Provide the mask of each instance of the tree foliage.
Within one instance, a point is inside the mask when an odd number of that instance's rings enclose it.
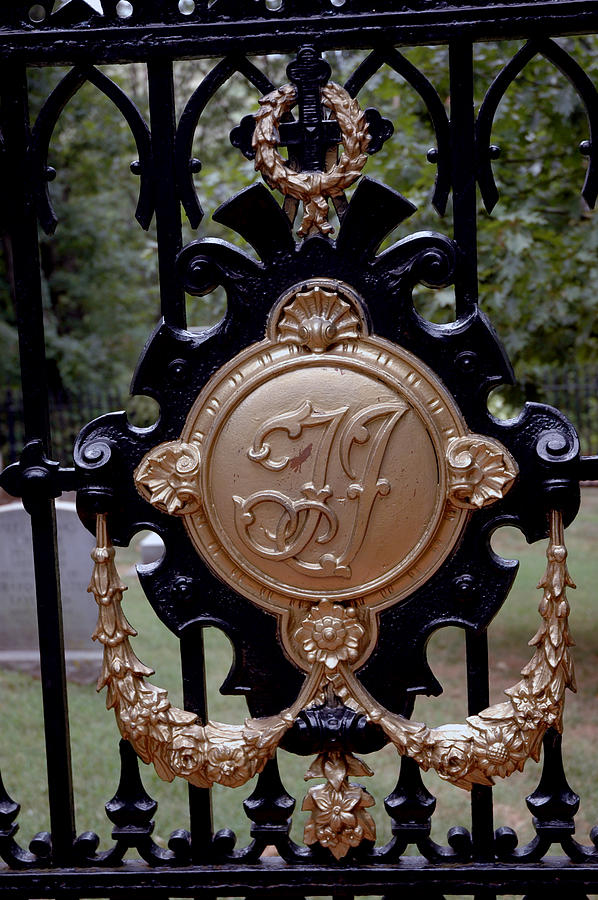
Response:
[[[502,101],[492,138],[503,150],[494,167],[502,198],[490,217],[480,206],[480,302],[492,319],[522,380],[532,382],[546,366],[596,359],[598,347],[594,285],[598,271],[598,228],[596,215],[583,204],[580,193],[586,163],[576,147],[589,136],[584,110],[573,88],[555,68],[540,57],[529,64]],[[60,221],[55,237],[41,237],[45,319],[51,388],[73,394],[97,385],[114,385],[124,393],[137,357],[159,314],[155,234],[143,232],[134,219],[137,183],[128,166],[137,156],[129,130],[117,111],[92,87],[86,85],[66,108],[53,138],[50,161],[59,174],[50,189]],[[359,96],[363,105],[375,105],[395,124],[395,135],[368,164],[368,171],[418,204],[419,210],[393,237],[427,227],[451,234],[450,207],[446,219],[439,219],[429,202],[435,172],[425,155],[434,144],[433,130],[422,101],[397,74],[383,67]],[[229,145],[228,133],[257,103],[257,92],[239,75],[233,77],[209,104],[197,132],[194,151],[203,164],[195,183],[207,214],[236,191],[257,179],[251,164]],[[0,272],[0,378],[5,385],[18,382],[14,320],[5,273]],[[476,89],[478,105],[489,85],[519,45],[504,43],[476,46]],[[443,47],[420,47],[405,53],[430,78],[449,111],[448,54]],[[176,82],[179,110],[214,61],[177,63]],[[419,310],[434,320],[448,320],[454,313],[452,290],[422,293],[418,298]],[[145,84],[140,66],[109,70],[147,115]],[[560,41],[597,82],[597,38]],[[222,314],[223,298],[219,293],[189,303],[191,324],[205,324]],[[36,69],[30,74],[34,114],[62,72]],[[365,54],[341,51],[328,54],[335,80],[343,81]],[[185,222],[185,240],[208,233],[239,242],[239,238],[216,225],[207,215],[196,235]],[[257,60],[276,84],[284,81],[285,59]]]

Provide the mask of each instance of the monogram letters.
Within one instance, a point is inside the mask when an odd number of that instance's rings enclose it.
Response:
[[[251,447],[247,452],[248,458],[270,470],[279,471],[295,464],[297,471],[310,456],[312,461],[311,480],[302,484],[299,490],[300,498],[294,499],[277,490],[256,491],[245,498],[235,495],[235,523],[238,534],[250,550],[265,558],[281,560],[309,575],[351,577],[351,563],[361,548],[374,505],[378,497],[385,497],[392,491],[389,480],[380,476],[384,455],[395,427],[410,406],[399,400],[395,403],[375,404],[352,413],[348,405],[332,410],[320,410],[306,400],[299,408],[269,419],[258,431]],[[350,532],[341,553],[323,552],[314,563],[301,558],[301,553],[313,542],[325,548],[330,546],[339,530],[338,514],[331,505],[335,500],[348,500],[346,516],[351,518]],[[299,455],[272,458],[272,448],[264,439],[277,430],[285,430],[291,440],[299,440],[307,428],[320,433]],[[268,504],[278,506],[280,510],[274,529],[270,530],[259,523],[259,507]],[[344,489],[332,488],[328,476],[332,456],[338,458],[345,480]],[[358,478],[351,452],[355,444],[370,446]]]

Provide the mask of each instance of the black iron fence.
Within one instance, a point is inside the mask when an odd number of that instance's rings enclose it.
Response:
[[[575,426],[579,435],[582,452],[591,453],[598,451],[598,367],[594,363],[565,370],[546,370],[542,375],[527,383],[525,392],[527,400],[536,400],[555,406],[565,413]]]
[[[85,392],[69,395],[50,395],[50,418],[54,456],[67,464],[72,455],[72,449],[77,435],[83,424],[103,413],[125,407],[125,397],[116,390],[104,392]],[[19,388],[12,388],[4,391],[0,396],[0,453],[5,464],[15,462],[25,442],[22,395]]]
[[[506,90],[538,55],[569,80],[586,114],[584,203],[593,208],[598,194],[598,86],[553,36],[598,33],[598,5],[581,0],[427,0],[425,4],[382,0],[272,0],[250,4],[229,0],[14,0],[0,12],[0,156],[8,264],[18,326],[24,405],[15,390],[0,405],[0,444],[9,463],[0,482],[31,515],[47,769],[49,831],[38,831],[26,850],[19,835],[17,789],[0,781],[0,887],[1,897],[305,897],[473,895],[478,900],[505,895],[581,898],[598,891],[598,832],[583,844],[573,838],[580,800],[567,782],[561,756],[562,694],[572,683],[563,531],[579,507],[579,480],[598,479],[598,457],[580,456],[571,427],[556,410],[538,405],[522,423],[498,423],[486,415],[485,395],[509,379],[509,367],[492,329],[478,312],[477,189],[489,213],[500,198],[492,167],[501,150],[491,139],[495,115]],[[48,149],[67,102],[90,83],[124,116],[136,145],[137,221],[147,229],[155,215],[162,322],[145,347],[134,377],[136,389],[160,405],[155,429],[129,429],[121,416],[93,417],[124,405],[121,396],[48,397],[44,380],[46,329],[38,227],[51,237],[58,222],[47,186],[57,173]],[[120,785],[105,809],[114,827],[107,850],[86,824],[76,831],[54,497],[76,490],[79,516],[98,539],[93,589],[98,604],[105,679],[122,736]],[[437,171],[432,203],[442,215],[451,201],[447,234],[416,230],[378,255],[385,238],[415,212],[415,205],[369,171],[348,200],[343,193],[393,132],[378,108],[361,109],[356,96],[387,67],[422,98],[435,133],[426,155]],[[530,543],[550,537],[541,626],[532,659],[502,704],[491,706],[487,628],[509,592],[517,567],[491,551],[488,536],[503,523],[517,525]],[[148,528],[162,535],[166,551],[159,565],[140,573],[143,592],[163,624],[179,638],[184,711],[171,706],[166,691],[145,681],[148,669],[134,656],[119,605],[122,592],[109,548]],[[229,140],[282,196],[253,183],[221,204],[212,219],[253,246],[260,262],[231,243],[202,236],[183,247],[181,206],[196,233],[204,215],[196,136],[221,155],[223,142],[211,122],[224,85],[239,74],[264,96],[230,116]],[[464,630],[468,717],[465,724],[433,728],[408,721],[417,695],[440,693],[425,652],[432,632],[455,624]],[[202,629],[220,628],[232,643],[235,662],[221,691],[246,697],[250,718],[234,726],[209,720]],[[494,831],[492,777],[506,777],[543,753],[542,779],[526,800],[536,835],[522,847],[510,826]],[[402,757],[395,787],[384,802],[393,838],[376,846],[367,792],[347,776],[370,773],[354,754],[375,753],[390,741]],[[536,380],[527,396],[559,405],[581,431],[585,451],[595,448],[594,379],[566,374]],[[189,828],[174,830],[166,847],[152,837],[156,804],[141,784],[137,755],[169,782],[177,775],[189,781]],[[421,781],[420,767],[471,791],[471,831],[455,824],[443,846],[430,837],[436,800]],[[293,754],[316,757],[305,777],[327,779],[310,790],[302,809],[311,812],[301,846],[289,836],[295,802],[283,785],[274,755],[278,744]],[[251,843],[239,848],[229,827],[214,832],[209,789],[215,784],[241,786],[257,773],[255,788],[242,805],[251,823]],[[186,295],[203,296],[217,285],[227,291],[227,317],[203,340],[186,327]],[[414,314],[413,289],[455,285],[456,323],[443,328]],[[26,67],[71,65],[30,123]],[[210,69],[177,115],[174,65],[180,60],[222,56]],[[113,63],[146,65],[147,112],[100,67]],[[317,424],[326,430],[301,487],[293,476],[322,437],[310,437],[276,460],[264,439],[274,430],[293,440]],[[526,39],[504,67],[481,77],[475,41]],[[435,85],[398,47],[448,45]],[[365,53],[348,77],[320,53],[358,47]],[[289,53],[287,76],[271,81],[259,57]],[[390,440],[396,441],[392,473],[380,468]],[[394,427],[411,405],[416,411],[407,430]],[[327,220],[330,197],[338,215],[337,235]],[[73,439],[83,424],[74,467],[69,466]],[[396,135],[396,158],[409,139],[408,129]],[[90,234],[95,232],[96,202],[88,204]],[[68,201],[62,218],[78,227]],[[106,317],[128,290],[124,281]],[[261,859],[275,845],[279,857]]]

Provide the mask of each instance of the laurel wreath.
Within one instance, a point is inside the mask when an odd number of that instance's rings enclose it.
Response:
[[[121,610],[124,587],[115,568],[113,548],[108,537],[105,515],[97,515],[97,546],[93,552],[94,568],[90,586],[98,605],[98,622],[93,637],[104,645],[104,659],[97,690],[107,687],[106,707],[114,709],[122,737],[130,741],[143,762],[153,763],[160,778],[171,782],[177,775],[202,788],[218,783],[234,787],[242,785],[263,768],[298,715],[318,695],[320,687],[329,681],[338,697],[366,713],[369,719],[380,724],[400,754],[411,756],[425,770],[433,768],[442,778],[468,790],[474,784],[492,784],[493,777],[505,777],[522,768],[529,757],[538,760],[543,736],[550,726],[561,732],[565,690],[575,688],[568,621],[569,609],[565,588],[574,586],[567,570],[561,513],[551,512],[547,570],[538,587],[544,588],[539,610],[543,622],[530,644],[536,649],[519,682],[505,691],[507,699],[484,710],[462,723],[432,728],[391,713],[378,705],[352,673],[350,641],[346,653],[336,651],[336,663],[331,669],[328,660],[315,652],[311,667],[295,703],[277,715],[233,725],[209,721],[202,725],[195,715],[172,705],[165,690],[146,681],[154,671],[139,661],[132,649],[129,638],[137,634]],[[349,612],[337,603],[319,611],[326,627],[360,639]],[[297,637],[315,648],[326,645],[327,634],[318,635],[317,609],[306,618]]]
[[[302,202],[304,206],[304,214],[298,234],[304,237],[315,229],[324,234],[331,234],[334,229],[328,221],[328,199],[339,195],[359,178],[367,159],[366,152],[370,139],[366,117],[356,100],[351,98],[347,91],[337,84],[329,81],[321,90],[322,101],[331,110],[339,125],[342,135],[343,151],[338,162],[325,172],[293,172],[277,150],[280,140],[278,127],[282,118],[297,102],[297,89],[288,83],[259,100],[261,110],[255,115],[256,123],[252,143],[255,153],[255,168],[260,172],[269,186]]]

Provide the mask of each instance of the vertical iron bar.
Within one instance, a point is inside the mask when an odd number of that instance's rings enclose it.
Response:
[[[10,212],[7,221],[12,258],[13,278],[12,290],[16,309],[23,391],[23,405],[26,441],[40,439],[46,452],[50,453],[49,411],[45,372],[45,351],[37,222],[32,183],[28,169],[29,120],[27,74],[23,64],[6,64],[0,73],[2,97],[2,127],[6,150],[6,170],[10,175],[4,179],[5,201]],[[37,605],[50,815],[54,864],[69,863],[75,830],[68,714],[54,502],[45,495],[43,483],[30,507]]]
[[[208,718],[204,639],[203,628],[198,626],[189,628],[182,633],[180,646],[182,670],[184,705],[185,709],[196,714],[202,724],[206,724]],[[197,865],[209,861],[213,828],[211,790],[189,785],[190,828],[192,840],[192,862]]]
[[[477,204],[475,150],[475,124],[473,68],[473,45],[471,41],[459,38],[449,42],[451,159],[453,194],[453,235],[459,251],[459,261],[455,285],[457,317],[465,315],[475,307],[478,298],[477,275]]]
[[[581,395],[580,374],[579,369],[577,368],[572,371],[572,377],[574,388],[575,418],[575,424],[582,439],[585,445],[585,419]],[[588,452],[586,447],[584,446],[584,450]]]
[[[15,431],[15,410],[13,392],[9,389],[6,394],[7,432],[7,437],[9,450],[7,463],[12,463],[16,461],[17,457],[17,451]]]
[[[489,705],[489,670],[487,633],[477,634],[471,631],[466,631],[466,648],[468,715],[475,715]],[[493,857],[493,811],[492,788],[475,784],[472,789],[471,801],[472,819],[472,832],[474,859],[478,861],[490,861]],[[493,895],[480,894],[478,900],[488,897]]]
[[[181,328],[186,327],[185,294],[176,277],[175,262],[182,245],[180,205],[176,188],[174,147],[176,131],[176,118],[172,61],[160,59],[148,62],[148,85],[155,189],[159,276],[162,314],[168,324]]]
[[[186,327],[185,294],[176,277],[175,261],[182,244],[180,203],[177,195],[174,162],[174,146],[176,130],[173,66],[171,60],[148,61],[148,82],[153,161],[155,175],[156,215],[161,304],[162,315],[169,324],[182,328]],[[203,630],[197,627],[181,637],[181,660],[185,709],[197,714],[202,722],[207,721],[207,695],[206,691]],[[190,828],[192,837],[192,860],[196,863],[204,862],[209,854],[212,832],[211,791],[189,785]]]
[[[571,386],[569,374],[569,370],[564,370],[562,374],[563,390],[563,399],[561,407],[569,419],[571,419],[576,429],[579,429],[579,422],[576,418],[576,415],[574,403],[574,391]]]
[[[593,404],[592,376],[589,363],[585,368],[585,389],[586,397],[585,401],[587,420],[587,448],[586,453],[591,454],[596,453],[598,448],[595,437],[595,431],[594,422],[596,417],[594,411]]]
[[[477,299],[477,196],[475,154],[475,129],[473,43],[467,39],[457,38],[449,42],[451,157],[453,192],[453,215],[454,239],[458,248],[459,262],[455,287],[457,316],[465,315],[475,307]],[[468,631],[466,637],[468,707],[470,716],[489,705],[488,643],[486,633],[478,635]],[[493,856],[493,805],[491,788],[474,785],[471,798],[473,853],[476,860],[490,860]],[[484,900],[494,895],[485,893],[476,894],[476,900]]]

